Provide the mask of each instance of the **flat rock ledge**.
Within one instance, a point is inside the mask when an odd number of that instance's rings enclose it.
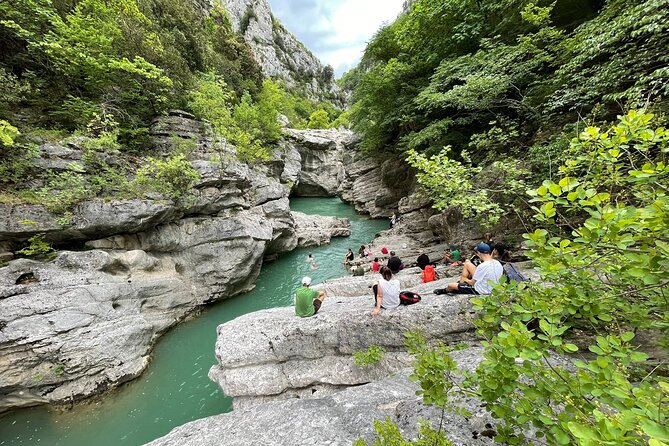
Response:
[[[471,307],[469,295],[436,296],[431,293],[433,289],[444,286],[452,278],[411,287],[424,295],[423,300],[418,304],[391,310],[384,310],[375,318],[370,315],[373,304],[371,292],[367,287],[371,281],[371,276],[347,279],[347,286],[340,282],[329,290],[341,289],[341,285],[355,289],[366,289],[368,293],[356,296],[340,296],[329,293],[319,313],[312,318],[297,318],[292,307],[278,308],[247,314],[218,327],[216,349],[217,364],[210,369],[209,377],[220,385],[226,395],[234,397],[234,408],[238,409],[274,399],[318,397],[340,391],[343,387],[356,386],[388,377],[409,365],[409,357],[405,352],[404,333],[419,330],[429,339],[437,339],[452,344],[476,339],[472,322],[475,313]],[[387,352],[383,360],[372,367],[357,367],[352,354],[366,349],[373,345],[383,347]],[[316,287],[328,290],[328,283]]]
[[[421,398],[416,396],[418,385],[407,379],[412,370],[405,368],[393,376],[373,383],[347,389],[332,395],[316,399],[296,399],[277,401],[195,421],[176,428],[167,435],[152,442],[150,446],[211,446],[224,444],[229,446],[253,444],[258,445],[350,445],[360,437],[370,444],[375,439],[374,420],[389,420],[397,424],[406,439],[416,439],[419,419],[428,420],[436,430],[441,423],[446,436],[457,446],[494,445],[495,421],[478,400],[464,397],[454,398],[454,402],[470,411],[472,416],[466,418],[446,411],[443,416],[440,410],[423,404]],[[482,361],[482,351],[479,347],[453,352],[451,356],[461,368],[472,370]]]

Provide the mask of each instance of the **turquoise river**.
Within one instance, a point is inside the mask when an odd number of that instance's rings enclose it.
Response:
[[[166,434],[175,427],[196,419],[231,411],[231,401],[207,376],[208,370],[215,363],[214,350],[216,326],[246,313],[268,308],[292,305],[292,293],[303,275],[310,275],[316,283],[347,274],[341,262],[348,246],[356,252],[360,245],[371,241],[377,232],[387,228],[387,220],[372,220],[356,214],[351,207],[335,198],[297,198],[291,200],[291,208],[305,213],[345,217],[351,219],[352,235],[347,238],[334,238],[331,244],[316,248],[300,249],[282,255],[278,260],[265,264],[253,291],[211,306],[195,318],[173,329],[161,338],[154,351],[150,365],[141,377],[93,401],[76,405],[70,410],[53,410],[43,407],[24,409],[0,415],[0,445],[99,446],[128,446],[141,445]],[[308,253],[312,253],[319,267],[313,271],[306,260]]]

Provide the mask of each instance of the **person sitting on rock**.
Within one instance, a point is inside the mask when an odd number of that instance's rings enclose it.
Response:
[[[359,249],[358,253],[360,257],[360,258],[364,258],[366,255],[366,249],[365,245],[361,245],[361,247]]]
[[[498,243],[492,246],[492,251],[493,257],[499,261],[503,264],[512,261],[511,256],[507,246],[502,243]]]
[[[343,260],[344,265],[350,265],[351,263],[354,259],[354,255],[350,247],[348,250],[344,258],[344,262]]]
[[[318,291],[310,288],[312,280],[309,276],[302,279],[302,287],[298,288],[295,293],[295,315],[302,317],[309,317],[315,315],[319,310],[325,298],[325,293],[322,291]]]
[[[373,288],[375,302],[375,306],[371,313],[372,316],[377,316],[381,308],[388,309],[398,308],[400,304],[400,283],[398,279],[392,279],[393,274],[390,268],[383,266],[380,271],[381,277],[378,281],[374,283]]]
[[[357,265],[355,269],[353,271],[353,276],[364,276],[365,272],[364,268],[361,263],[357,263]]]
[[[371,264],[370,271],[374,272],[378,272],[380,269],[381,265],[378,257],[375,257],[372,263]]]
[[[462,261],[461,253],[454,244],[449,247],[449,250],[445,252],[444,259],[444,263],[449,264],[458,264]]]
[[[387,267],[390,268],[390,269],[393,274],[396,274],[405,267],[401,260],[397,255],[396,257],[395,251],[390,251],[390,257],[387,263]]]
[[[419,269],[424,270],[427,265],[430,264],[430,260],[428,256],[424,253],[422,253],[417,259],[416,263],[421,268]]]
[[[503,273],[503,269],[501,263],[493,258],[492,250],[488,244],[481,243],[475,247],[475,252],[482,262],[478,266],[474,266],[471,262],[466,262],[465,266],[459,282],[450,282],[446,288],[433,290],[435,294],[455,293],[464,294],[491,294],[493,285],[498,283]],[[472,278],[468,278],[469,271],[473,267]]]

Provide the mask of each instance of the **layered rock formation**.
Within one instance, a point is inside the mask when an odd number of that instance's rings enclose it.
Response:
[[[323,100],[327,99],[338,105],[343,107],[344,95],[334,81],[334,70],[330,66],[324,67],[318,59],[299,41],[290,33],[272,13],[269,3],[265,0],[222,0],[224,7],[229,11],[234,29],[242,35],[250,47],[265,76],[281,80],[291,87],[298,87],[301,91],[314,98]]]
[[[46,239],[62,249],[53,262],[45,263],[24,259],[12,261],[0,271],[0,409],[41,403],[77,400],[135,377],[146,367],[151,347],[160,334],[204,304],[249,291],[254,287],[264,256],[328,242],[331,237],[350,235],[348,219],[320,218],[291,213],[287,196],[294,185],[299,184],[302,162],[297,148],[278,153],[269,165],[251,168],[234,160],[232,153],[220,164],[217,148],[200,123],[181,111],[156,122],[152,133],[160,144],[169,144],[174,134],[198,142],[198,148],[191,156],[191,162],[201,176],[194,188],[194,198],[185,204],[156,199],[85,201],[74,207],[66,222],[43,207],[31,205],[0,205],[0,239],[7,250],[18,246],[33,234],[45,234]],[[48,155],[42,162],[44,168],[58,170],[69,160],[81,158],[81,150],[74,144],[43,149]]]
[[[407,272],[399,276],[403,288],[411,287],[425,295],[423,301],[418,305],[383,311],[376,319],[369,314],[373,305],[371,292],[368,287],[371,283],[370,277],[357,277],[320,285],[314,288],[326,290],[327,296],[321,310],[315,317],[304,319],[294,317],[294,308],[278,308],[245,315],[218,327],[216,350],[217,364],[210,370],[210,378],[219,384],[226,395],[235,397],[235,407],[245,407],[272,399],[320,397],[348,387],[371,382],[396,372],[408,364],[404,344],[404,332],[421,331],[429,338],[455,343],[474,339],[473,312],[467,296],[433,296],[432,289],[445,285],[449,279],[422,285],[417,271]],[[380,346],[388,352],[384,360],[372,367],[363,368],[355,365],[353,353],[364,350],[373,345]],[[353,290],[364,290],[362,294]]]
[[[416,393],[418,385],[408,380],[410,369],[404,369],[391,377],[361,386],[353,387],[331,395],[314,399],[301,399],[297,398],[238,409],[231,413],[201,419],[176,428],[167,435],[150,443],[149,446],[180,446],[186,444],[193,446],[272,444],[320,445],[324,444],[349,445],[361,438],[369,445],[375,439],[374,422],[388,419],[397,425],[406,439],[417,439],[418,420],[428,420],[436,431],[440,427],[455,446],[477,446],[498,444],[491,438],[496,435],[495,420],[485,409],[481,401],[454,394],[451,399],[455,404],[468,410],[472,416],[465,417],[424,405]],[[482,360],[481,349],[474,348],[451,353],[452,357],[463,370],[473,370]]]

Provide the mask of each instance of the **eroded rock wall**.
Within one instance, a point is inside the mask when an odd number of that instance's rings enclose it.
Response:
[[[138,376],[147,365],[151,347],[159,335],[204,304],[252,290],[265,256],[292,250],[298,246],[312,246],[329,242],[331,237],[351,234],[348,219],[310,217],[290,212],[288,195],[301,174],[302,162],[297,150],[278,151],[273,162],[252,168],[234,160],[234,153],[223,154],[199,123],[183,112],[175,112],[154,125],[154,136],[160,144],[170,144],[175,135],[199,142],[189,159],[200,175],[192,200],[178,203],[158,198],[131,200],[89,200],[74,207],[66,222],[40,205],[0,206],[0,236],[4,249],[12,249],[34,234],[45,234],[47,240],[61,247],[54,261],[45,263],[26,259],[13,260],[0,270],[0,411],[12,407],[81,399]],[[59,169],[64,160],[81,158],[76,145],[49,148],[50,157],[44,168]]]

